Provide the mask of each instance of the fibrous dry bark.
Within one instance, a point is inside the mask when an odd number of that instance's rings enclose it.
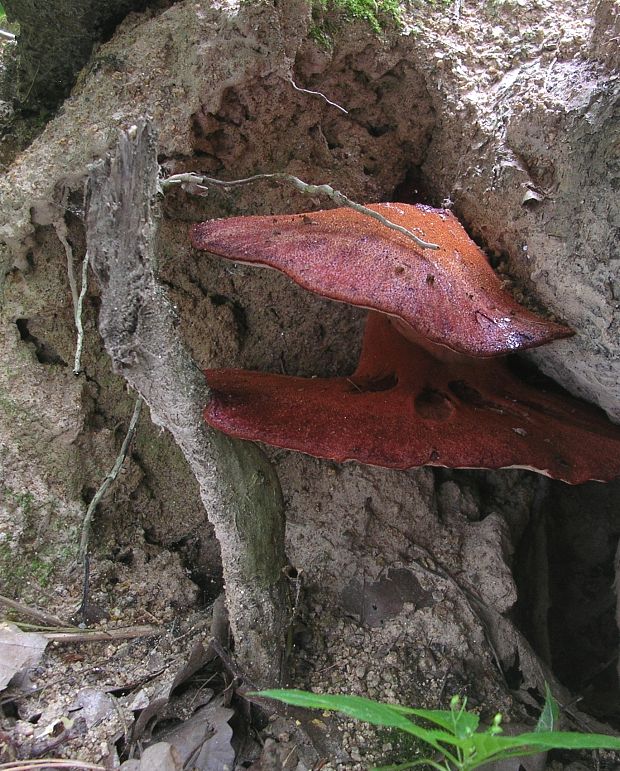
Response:
[[[201,413],[209,397],[203,376],[178,337],[174,312],[155,274],[154,255],[157,225],[153,209],[158,172],[153,131],[144,123],[120,134],[116,152],[94,166],[90,175],[87,220],[88,255],[101,288],[100,332],[116,369],[150,406],[152,421],[171,432],[198,481],[201,497],[217,535],[221,549],[228,608],[237,652],[252,679],[261,684],[279,682],[282,672],[288,616],[286,580],[282,572],[286,564],[284,549],[284,521],[279,481],[268,461],[255,446],[236,441],[207,429]]]

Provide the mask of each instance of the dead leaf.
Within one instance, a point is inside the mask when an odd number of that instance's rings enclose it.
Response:
[[[22,632],[16,625],[5,623],[0,626],[0,690],[6,688],[15,675],[33,667],[39,662],[47,645],[48,641],[43,635],[29,632]]]
[[[193,716],[158,738],[175,747],[183,764],[183,768],[199,771],[230,771],[234,768],[235,752],[231,745],[233,731],[228,722],[234,714],[234,710],[222,706],[223,697],[221,693],[214,701],[198,710]]]
[[[198,642],[194,646],[185,665],[181,668],[172,680],[167,679],[140,714],[135,722],[132,732],[132,742],[148,740],[149,736],[148,729],[152,729],[156,720],[168,706],[170,698],[176,689],[187,681],[207,663],[213,659],[214,655],[210,647],[206,649],[202,643]]]
[[[140,760],[128,760],[121,765],[120,771],[182,771],[183,767],[179,759],[178,754],[172,746],[164,742],[159,742],[156,744],[152,745],[144,750]]]
[[[78,694],[75,701],[71,707],[70,712],[81,710],[80,714],[85,720],[89,728],[97,724],[109,714],[115,710],[115,699],[107,693],[93,688],[84,688]]]
[[[194,763],[197,771],[233,771],[235,758],[235,751],[232,746],[233,729],[228,722],[235,712],[231,709],[220,707],[215,710],[211,718],[215,731],[214,735],[204,743]]]

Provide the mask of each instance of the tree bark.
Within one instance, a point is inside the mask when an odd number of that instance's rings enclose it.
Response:
[[[234,440],[208,429],[201,415],[209,395],[204,379],[177,334],[175,314],[155,275],[155,252],[157,224],[152,213],[158,177],[155,140],[149,125],[144,123],[121,134],[116,152],[92,167],[88,188],[87,229],[88,256],[101,288],[100,332],[116,369],[149,405],[153,422],[169,430],[182,451],[199,484],[201,497],[220,543],[230,621],[238,658],[252,680],[261,686],[281,681],[289,613],[285,568],[283,502],[278,478],[267,460],[255,445]]]

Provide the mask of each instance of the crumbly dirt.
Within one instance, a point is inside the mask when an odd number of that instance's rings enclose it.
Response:
[[[83,376],[72,375],[76,338],[66,260],[78,275],[84,252],[82,185],[88,166],[113,144],[116,130],[150,114],[158,130],[164,174],[189,170],[232,178],[277,170],[334,186],[358,201],[406,200],[453,207],[520,301],[570,323],[576,338],[546,347],[530,358],[567,388],[620,417],[620,289],[615,234],[618,215],[618,106],[617,47],[610,46],[620,18],[612,0],[465,0],[456,4],[404,2],[405,28],[377,36],[364,24],[335,18],[328,28],[334,47],[319,45],[305,2],[178,2],[163,13],[132,14],[90,60],[61,113],[0,179],[0,335],[0,593],[73,619],[82,598],[82,576],[75,563],[84,510],[118,454],[135,400],[110,364],[97,332],[98,289],[91,281],[84,305]],[[620,533],[620,483],[571,488],[524,471],[387,470],[321,461],[285,450],[266,450],[280,477],[286,505],[288,557],[300,576],[291,583],[295,605],[291,685],[444,708],[454,693],[464,694],[485,720],[501,710],[507,722],[532,723],[552,670],[572,694],[553,681],[561,702],[582,697],[590,715],[617,728],[620,720],[613,558]],[[169,435],[152,426],[145,408],[123,470],[98,508],[91,540],[90,606],[97,623],[167,625],[163,635],[121,643],[54,644],[31,675],[37,693],[14,699],[0,726],[18,748],[66,715],[81,688],[114,689],[117,710],[53,752],[90,761],[115,760],[136,715],[129,706],[146,684],[176,673],[196,640],[207,640],[210,606],[222,588],[219,550],[192,475]],[[352,372],[359,352],[365,313],[306,293],[279,274],[228,264],[189,248],[188,223],[219,216],[307,210],[327,205],[278,185],[260,184],[196,197],[175,189],[163,201],[159,243],[159,276],[178,314],[179,330],[198,367],[234,366],[308,376]],[[362,769],[407,757],[394,736],[322,717],[312,739],[326,769]],[[274,730],[271,749],[292,747],[288,729]],[[346,115],[320,98],[294,89],[291,79],[348,109]],[[559,771],[571,761],[558,755],[549,766]],[[290,751],[299,771],[312,764]],[[614,758],[601,756],[600,768],[616,768]]]

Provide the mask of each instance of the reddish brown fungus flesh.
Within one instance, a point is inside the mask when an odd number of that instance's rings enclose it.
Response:
[[[607,421],[600,411],[569,396],[532,387],[513,375],[503,360],[480,361],[571,335],[569,328],[543,319],[519,306],[506,292],[481,251],[449,211],[402,204],[378,204],[370,207],[391,221],[440,246],[439,250],[421,249],[413,241],[366,216],[346,208],[295,215],[232,218],[196,224],[190,233],[193,245],[229,259],[277,268],[306,289],[330,298],[371,309],[364,344],[358,368],[350,378],[308,379],[238,370],[210,370],[206,374],[212,397],[204,415],[209,424],[229,434],[338,461],[354,460],[371,465],[403,469],[426,465],[483,468],[526,467],[573,484],[592,479],[608,481],[620,475],[620,429]],[[464,355],[447,357],[440,353],[448,349]]]
[[[573,334],[569,328],[542,318],[522,307],[505,291],[483,253],[449,211],[399,203],[383,203],[369,206],[389,220],[408,229],[425,240],[439,244],[439,250],[421,249],[409,238],[348,207],[295,215],[237,217],[200,223],[192,227],[190,238],[194,246],[232,260],[268,266],[280,270],[304,288],[329,298],[386,313],[402,321],[401,331],[412,340],[427,340],[468,356],[491,357],[537,346]]]
[[[515,377],[503,360],[442,362],[398,333],[385,315],[370,313],[362,353],[356,372],[350,378],[310,379],[238,370],[213,370],[205,372],[212,396],[204,415],[208,423],[228,434],[337,461],[355,460],[366,464],[401,469],[430,465],[434,466],[487,468],[524,467],[573,484],[593,479],[607,482],[620,474],[620,428],[610,423],[599,410],[569,396],[535,388]]]

